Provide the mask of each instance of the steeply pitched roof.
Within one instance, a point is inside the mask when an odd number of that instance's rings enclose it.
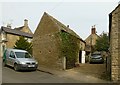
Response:
[[[112,23],[112,14],[118,9],[120,9],[120,4],[118,4],[118,6],[110,13],[109,14],[109,40],[111,36]]]
[[[1,31],[5,31],[7,33],[16,35],[23,36],[31,38],[33,37],[33,34],[26,33],[18,30],[12,29],[5,27],[2,26],[1,29]]]
[[[118,4],[118,6],[109,14],[111,14],[117,9],[120,7],[120,4]]]
[[[56,19],[51,16],[45,12],[44,14],[48,16],[49,18],[50,16],[50,18],[57,26],[60,30],[63,30],[68,33],[76,37],[82,41],[85,42],[85,41],[81,39],[83,38],[81,38],[72,30],[68,27],[63,24]]]
[[[96,34],[91,34],[84,40],[86,41],[88,39],[93,39],[91,37],[95,36],[99,37],[101,37]]]

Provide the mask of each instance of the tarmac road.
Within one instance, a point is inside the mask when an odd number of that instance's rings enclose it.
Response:
[[[2,72],[2,83],[79,83],[83,81],[75,80],[74,80],[70,78],[66,78],[55,75],[50,74],[48,73],[37,71],[25,71],[27,72],[24,71],[20,72],[22,71],[18,72],[14,71],[13,68],[7,67],[3,67]]]
[[[65,71],[59,72],[52,71],[51,73],[55,73],[53,74],[48,73],[48,71],[43,71],[39,70],[35,71],[20,71],[18,72],[14,71],[14,69],[10,67],[6,66],[8,67],[2,67],[2,63],[1,65],[0,72],[2,76],[1,77],[0,79],[2,83],[106,83],[108,82],[103,80],[87,75],[86,75],[77,71],[76,71],[73,69]],[[0,62],[1,64],[1,60]]]

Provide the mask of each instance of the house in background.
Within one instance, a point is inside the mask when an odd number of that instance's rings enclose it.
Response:
[[[26,18],[24,21],[24,25],[20,27],[14,28],[16,30],[21,31],[26,33],[33,34],[28,25],[28,20]]]
[[[100,37],[96,34],[96,30],[95,26],[92,26],[91,30],[91,34],[85,39],[86,45],[85,50],[87,55],[88,54],[89,55],[92,51],[92,47],[94,47],[96,43],[96,40]]]
[[[39,23],[37,28],[33,36],[33,54],[34,56],[38,61],[40,65],[41,66],[42,66],[53,69],[65,69],[75,65],[75,63],[79,64],[79,61],[81,57],[78,55],[80,55],[80,51],[84,51],[85,49],[85,42],[73,31],[68,27],[70,26],[66,26],[51,16],[45,12],[42,17],[40,23]]]
[[[109,15],[109,29],[110,43],[110,53],[111,57],[110,55],[111,63],[110,65],[111,69],[110,67],[111,71],[111,77],[112,81],[116,82],[120,82],[120,3]]]
[[[20,36],[24,36],[27,40],[28,39],[29,42],[31,42],[33,37],[33,34],[30,29],[28,25],[28,20],[25,19],[24,22],[24,26],[18,28],[12,29],[11,26],[7,25],[9,26],[5,27],[2,26],[0,30],[0,55],[2,58],[3,53],[6,48],[13,48],[15,44],[16,41],[18,40]]]

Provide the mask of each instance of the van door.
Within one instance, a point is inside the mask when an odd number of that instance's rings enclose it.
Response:
[[[13,51],[11,51],[8,59],[8,63],[10,66],[14,66],[15,59],[15,55]]]
[[[10,51],[8,50],[6,50],[5,55],[5,61],[7,65],[9,65],[9,61]]]

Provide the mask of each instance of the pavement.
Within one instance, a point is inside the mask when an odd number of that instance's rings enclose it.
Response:
[[[48,68],[50,69],[40,66],[42,67],[38,67],[38,70],[44,72],[54,75],[56,75],[60,77],[66,78],[70,78],[78,81],[78,80],[88,83],[110,83],[110,81],[106,81],[92,76],[90,75],[86,75],[82,73],[81,73],[78,71],[74,69],[64,70],[58,70],[52,69]]]

